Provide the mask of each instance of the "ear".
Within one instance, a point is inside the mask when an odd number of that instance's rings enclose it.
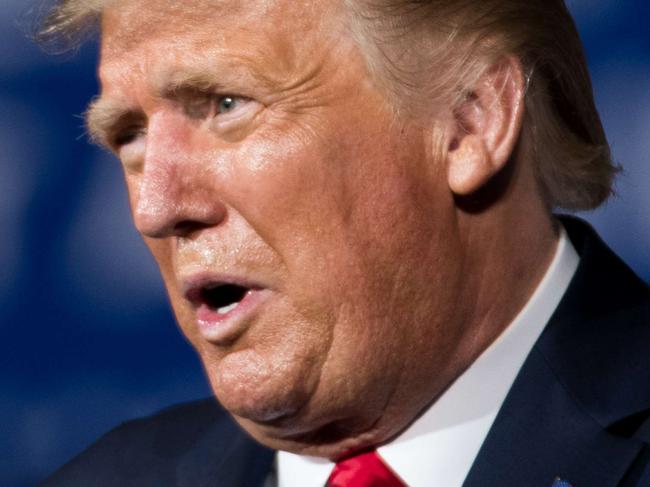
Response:
[[[524,110],[525,83],[521,63],[515,57],[507,57],[500,60],[483,73],[475,86],[468,88],[468,94],[463,102],[453,112],[452,130],[448,141],[447,156],[448,184],[453,193],[459,195],[468,195],[478,190],[506,165],[516,145],[520,133]]]

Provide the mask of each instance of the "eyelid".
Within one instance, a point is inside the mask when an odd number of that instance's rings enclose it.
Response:
[[[216,105],[215,116],[227,117],[229,115],[240,111],[245,108],[247,104],[254,101],[250,98],[245,97],[237,95],[221,95],[217,96],[215,101]],[[230,111],[223,113],[218,113],[219,105],[223,100],[228,98],[232,99],[236,104]]]
[[[118,127],[111,133],[108,139],[109,145],[114,149],[118,150],[122,147],[131,143],[139,136],[144,134],[146,130],[144,126],[140,124],[134,124],[123,127]]]
[[[215,113],[213,120],[216,127],[223,127],[224,129],[232,125],[236,125],[241,121],[245,123],[256,116],[264,107],[262,103],[252,98],[240,95],[222,95],[217,99],[217,103],[224,97],[230,97],[237,101],[237,105],[230,111],[223,113]]]
[[[132,138],[146,131],[147,118],[146,115],[138,111],[133,110],[122,114],[112,123],[107,128],[105,135],[100,141],[111,150],[119,150],[119,148],[130,142]]]
[[[186,114],[191,118],[208,120],[215,123],[216,127],[228,130],[230,126],[235,125],[241,119],[247,119],[249,115],[258,112],[263,105],[254,99],[243,95],[228,93],[201,93],[201,96],[191,96],[187,93],[180,93],[176,92],[174,97],[181,105]],[[142,114],[129,113],[119,119],[103,138],[102,143],[115,152],[137,140],[141,135],[146,135],[147,129],[146,117]],[[238,104],[230,111],[223,113],[218,113],[218,105],[225,98],[232,98]]]
[[[133,137],[134,137],[143,131],[143,128],[138,126],[134,126],[123,129],[115,136],[115,141],[118,145],[122,145],[126,143]]]
[[[229,93],[222,93],[208,93],[192,94],[182,101],[183,108],[185,112],[190,118],[201,119],[229,118],[231,114],[234,114],[240,111],[240,107],[237,106],[227,113],[219,113],[219,105],[225,98],[230,98],[244,105],[254,100],[245,96]]]

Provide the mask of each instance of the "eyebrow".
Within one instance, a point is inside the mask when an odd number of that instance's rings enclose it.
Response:
[[[237,89],[228,88],[222,82],[218,81],[217,73],[219,69],[208,69],[204,67],[193,68],[188,66],[182,66],[158,73],[149,80],[149,91],[156,98],[170,100],[177,100],[188,95],[203,96],[211,94],[219,94],[238,95]],[[112,138],[122,126],[145,122],[146,116],[141,109],[98,96],[90,103],[84,115],[86,125],[91,141],[110,148],[112,144]],[[256,82],[268,85],[272,81],[258,72],[251,70],[250,75]]]
[[[194,91],[198,93],[214,93],[222,92],[225,88],[222,84],[217,81],[214,72],[203,70],[187,70],[183,70],[170,72],[160,77],[152,82],[152,87],[154,92],[158,97],[165,98],[173,98],[177,93],[185,91]]]
[[[139,122],[146,118],[142,111],[134,108],[129,108],[108,100],[99,97],[94,99],[89,105],[84,115],[86,127],[92,142],[111,148],[112,142],[112,138],[121,126],[132,124]]]
[[[86,127],[92,142],[109,147],[112,143],[111,138],[121,126],[143,121],[146,117],[140,109],[125,106],[120,103],[97,96],[88,106],[84,115]],[[226,93],[223,85],[215,80],[214,73],[206,70],[188,70],[184,69],[169,72],[157,77],[150,82],[150,90],[156,98],[171,100],[191,94],[202,96],[213,93]]]

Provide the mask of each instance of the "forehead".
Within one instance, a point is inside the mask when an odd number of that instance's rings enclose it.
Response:
[[[182,0],[114,0],[108,3],[102,18],[103,49],[108,50],[116,49],[124,52],[132,49],[149,39],[164,37],[168,39],[180,38],[186,41],[192,37],[196,43],[209,42],[213,45],[222,45],[245,38],[273,35],[278,42],[281,37],[299,38],[307,34],[324,33],[334,28],[336,23],[341,21],[342,3],[338,0]]]
[[[335,44],[341,45],[342,31],[347,28],[345,10],[339,0],[121,0],[109,1],[102,17],[102,38],[100,76],[105,89],[107,81],[126,80],[136,71],[145,74],[147,78],[165,78],[170,70],[195,70],[211,71],[233,78],[245,70],[271,84],[280,79],[290,83],[289,78],[315,70],[315,65],[330,57]]]

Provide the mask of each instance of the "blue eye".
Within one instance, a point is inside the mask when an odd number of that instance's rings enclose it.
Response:
[[[233,110],[237,105],[238,100],[236,97],[228,96],[224,96],[219,98],[217,105],[218,113],[221,114],[227,113]]]

